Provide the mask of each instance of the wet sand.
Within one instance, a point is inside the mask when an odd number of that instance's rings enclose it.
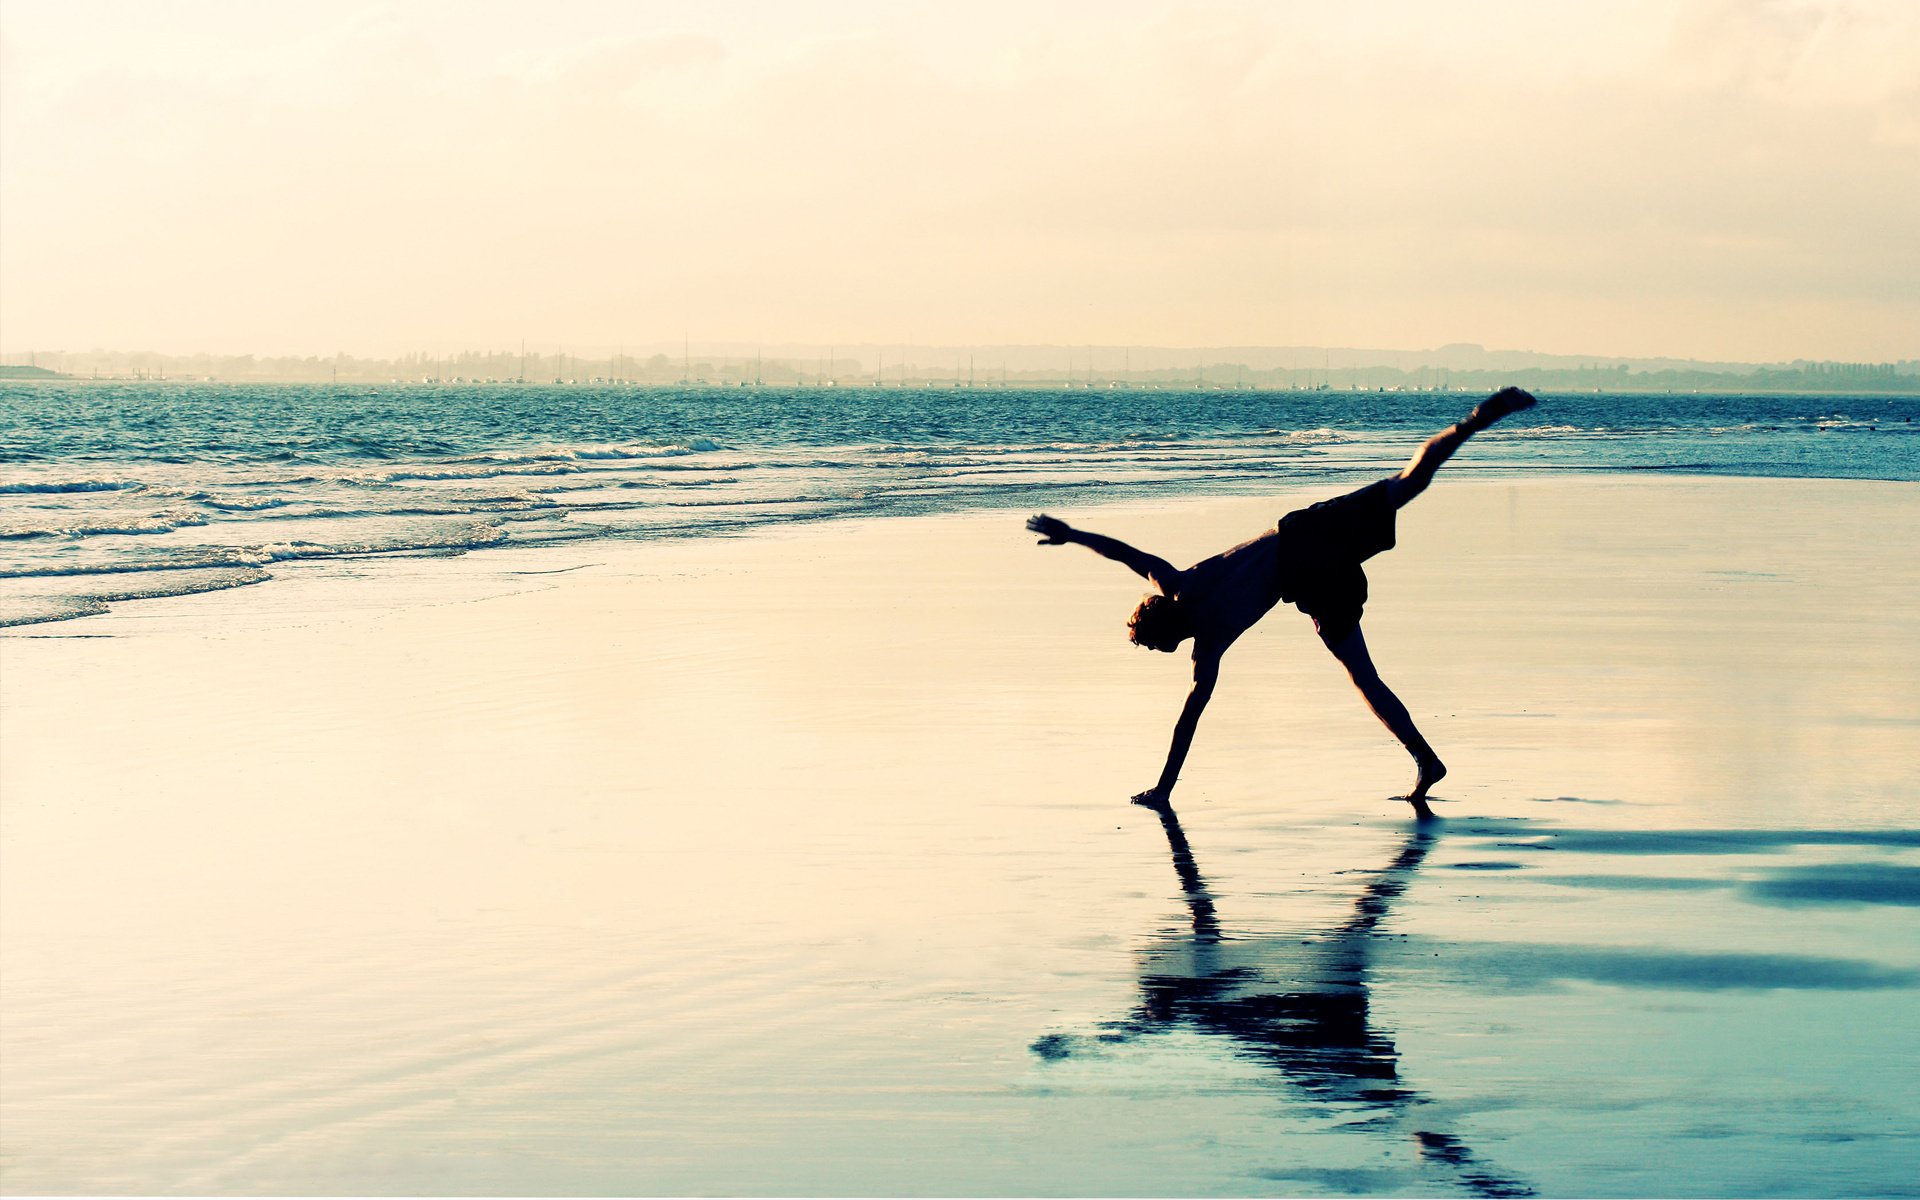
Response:
[[[745,539],[595,549],[592,564],[483,554],[147,605],[0,637],[0,1185],[9,1193],[1910,1195],[1920,1170],[1920,773],[1919,489],[1910,484],[1626,477],[1491,483],[1444,478],[1401,518],[1399,549],[1369,565],[1373,656],[1452,768],[1425,826],[1388,798],[1412,772],[1296,612],[1278,610],[1231,653],[1170,815],[1125,803],[1157,774],[1186,666],[1124,642],[1136,580],[1078,547],[1036,549],[1013,513],[838,524]],[[1243,539],[1311,494],[1058,513],[1185,563]]]

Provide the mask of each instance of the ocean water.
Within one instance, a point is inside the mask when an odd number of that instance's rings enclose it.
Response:
[[[1424,437],[1461,416],[1478,397],[1463,393],[1282,392],[1112,389],[649,389],[612,386],[347,386],[73,382],[0,385],[0,626],[55,621],[96,614],[115,602],[263,584],[288,565],[622,539],[723,535],[775,523],[1005,506],[1064,506],[1159,495],[1228,494],[1325,481],[1332,487],[1395,469]],[[1447,468],[1457,474],[1644,471],[1920,481],[1920,399],[1903,396],[1542,394],[1542,405],[1478,439]]]

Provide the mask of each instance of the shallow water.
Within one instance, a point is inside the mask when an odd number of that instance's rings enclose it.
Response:
[[[1908,900],[1870,901],[1844,889],[1781,907],[1759,885],[1833,867],[1916,870],[1920,831],[1779,831],[1762,850],[1740,829],[1714,854],[1609,852],[1607,830],[1543,817],[1445,821],[1434,828],[1282,822],[1201,805],[1176,842],[1138,813],[1095,844],[1069,821],[1004,817],[983,837],[916,814],[827,812],[758,850],[693,823],[649,847],[636,840],[660,821],[597,821],[598,848],[523,819],[499,833],[495,885],[397,891],[380,876],[419,868],[366,850],[301,855],[305,904],[287,905],[288,885],[259,885],[232,903],[265,903],[273,916],[201,915],[190,932],[142,923],[9,968],[9,1191],[566,1194],[1096,1194],[1849,1195],[1898,1193],[1920,1151],[1912,1077],[1919,967]],[[323,922],[301,918],[329,880],[383,901],[347,896]],[[450,835],[447,854],[484,853],[486,839]]]
[[[1128,498],[1255,492],[1280,484],[1330,489],[1396,468],[1424,436],[1460,417],[1477,397],[1456,393],[934,389],[776,389],[477,386],[363,387],[85,383],[0,385],[0,625],[96,614],[115,602],[259,585],[290,569],[402,554],[452,555],[476,548],[591,547],[610,540],[709,537],[835,517],[915,514],[1012,505],[1081,505]],[[1455,476],[1568,471],[1662,471],[1821,478],[1920,479],[1920,402],[1911,397],[1688,396],[1585,393],[1557,395],[1472,444],[1448,469]]]
[[[9,1193],[1863,1195],[1908,1191],[1920,1165],[1920,953],[1914,740],[1920,673],[1914,562],[1878,530],[1910,527],[1917,499],[1906,485],[1614,478],[1436,488],[1403,515],[1401,547],[1376,561],[1370,644],[1454,768],[1425,827],[1383,799],[1405,766],[1295,615],[1280,613],[1237,645],[1178,797],[1177,823],[1123,802],[1155,769],[1183,681],[1178,661],[1126,649],[1116,630],[1133,585],[1091,557],[1031,547],[1013,514],[813,528],[774,538],[650,548],[524,594],[314,618],[298,609],[238,623],[183,599],[73,627],[28,627],[1,637],[0,1182]],[[1269,517],[1264,499],[1215,519],[1187,508],[1108,510],[1106,527],[1212,543]]]

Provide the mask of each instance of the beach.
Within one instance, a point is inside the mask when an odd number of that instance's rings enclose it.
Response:
[[[1157,775],[1189,666],[1130,646],[1121,627],[1142,583],[1079,548],[1036,548],[1013,508],[761,527],[745,535],[553,547],[279,571],[272,586],[167,598],[0,633],[0,1177],[7,1194],[1911,1195],[1920,1172],[1920,821],[1919,491],[1913,483],[1638,474],[1453,479],[1450,472],[1400,516],[1398,549],[1373,561],[1365,630],[1377,664],[1451,768],[1425,826],[1394,799],[1413,772],[1297,611],[1282,607],[1232,649],[1167,820],[1126,802]],[[1326,492],[1286,485],[1260,497],[1146,498],[1050,511],[1186,564],[1241,540]]]

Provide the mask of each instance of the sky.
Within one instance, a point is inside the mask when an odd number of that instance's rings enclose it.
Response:
[[[716,0],[288,4],[7,0],[0,7],[0,353],[38,349],[289,354],[726,341],[1433,347],[1454,341],[1562,353],[1762,361],[1920,358],[1920,5],[1908,0],[1494,0],[1314,2]]]

